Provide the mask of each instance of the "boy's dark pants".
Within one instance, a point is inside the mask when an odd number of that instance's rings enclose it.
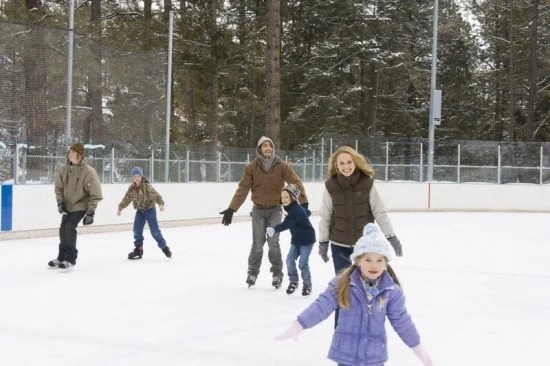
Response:
[[[67,261],[74,265],[75,265],[78,254],[78,250],[76,249],[77,233],[76,229],[79,223],[85,215],[85,211],[77,211],[62,215],[62,219],[59,231],[59,236],[60,240],[59,247],[59,251],[57,259],[60,261]]]

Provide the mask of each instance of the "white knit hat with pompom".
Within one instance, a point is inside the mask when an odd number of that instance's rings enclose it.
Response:
[[[363,228],[363,236],[355,243],[354,250],[350,257],[352,263],[358,257],[366,253],[375,253],[385,257],[389,263],[393,258],[393,251],[388,240],[386,238],[377,224],[369,223]]]

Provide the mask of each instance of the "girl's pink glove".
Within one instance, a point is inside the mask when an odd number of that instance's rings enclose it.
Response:
[[[275,340],[280,341],[280,340],[284,340],[292,338],[295,341],[297,341],[299,335],[303,330],[302,326],[296,321],[294,321],[291,325],[286,331],[275,337]]]
[[[434,364],[430,357],[420,344],[412,349],[414,353],[422,362],[424,366],[434,366]]]

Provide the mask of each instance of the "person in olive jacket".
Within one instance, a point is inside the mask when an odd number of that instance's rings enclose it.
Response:
[[[272,285],[276,288],[280,288],[283,278],[283,264],[278,232],[271,237],[266,237],[266,228],[275,226],[281,222],[282,216],[280,195],[285,183],[291,183],[296,185],[302,193],[300,197],[300,203],[310,215],[308,208],[308,201],[303,184],[292,168],[275,153],[273,141],[269,137],[262,136],[259,140],[257,146],[257,157],[246,166],[238,187],[228,208],[219,214],[223,214],[222,224],[226,226],[231,224],[233,215],[242,205],[250,191],[253,208],[251,213],[252,221],[253,241],[248,260],[248,272],[246,283],[250,286],[254,286],[259,273],[263,255],[263,247],[267,239],[269,249],[268,256],[271,266],[270,270],[273,274]]]
[[[96,171],[85,158],[85,149],[82,143],[78,142],[71,145],[67,155],[67,163],[60,168],[55,179],[55,192],[58,210],[62,217],[59,233],[60,243],[57,257],[48,263],[48,268],[54,269],[58,268],[63,272],[70,270],[76,263],[78,252],[76,247],[78,223],[82,220],[84,225],[91,225],[94,221],[94,216],[98,203],[103,199],[100,181]]]

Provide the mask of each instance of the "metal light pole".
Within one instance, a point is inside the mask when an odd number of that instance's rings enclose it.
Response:
[[[430,99],[429,124],[428,159],[427,181],[432,181],[433,179],[434,145],[435,124],[440,125],[441,111],[441,91],[436,89],[437,52],[438,34],[438,0],[434,0],[434,11],[433,30],[432,53],[431,78]]]
[[[165,122],[166,126],[165,155],[165,183],[168,183],[169,179],[169,167],[170,145],[170,130],[171,108],[171,95],[172,73],[172,61],[173,39],[173,32],[174,12],[170,10],[169,15],[168,55],[167,79],[166,94],[166,111]]]
[[[74,33],[74,0],[69,0],[69,29],[68,56],[67,80],[66,109],[66,143],[68,148],[72,142],[71,132],[72,104],[72,85],[73,63],[73,55]]]

